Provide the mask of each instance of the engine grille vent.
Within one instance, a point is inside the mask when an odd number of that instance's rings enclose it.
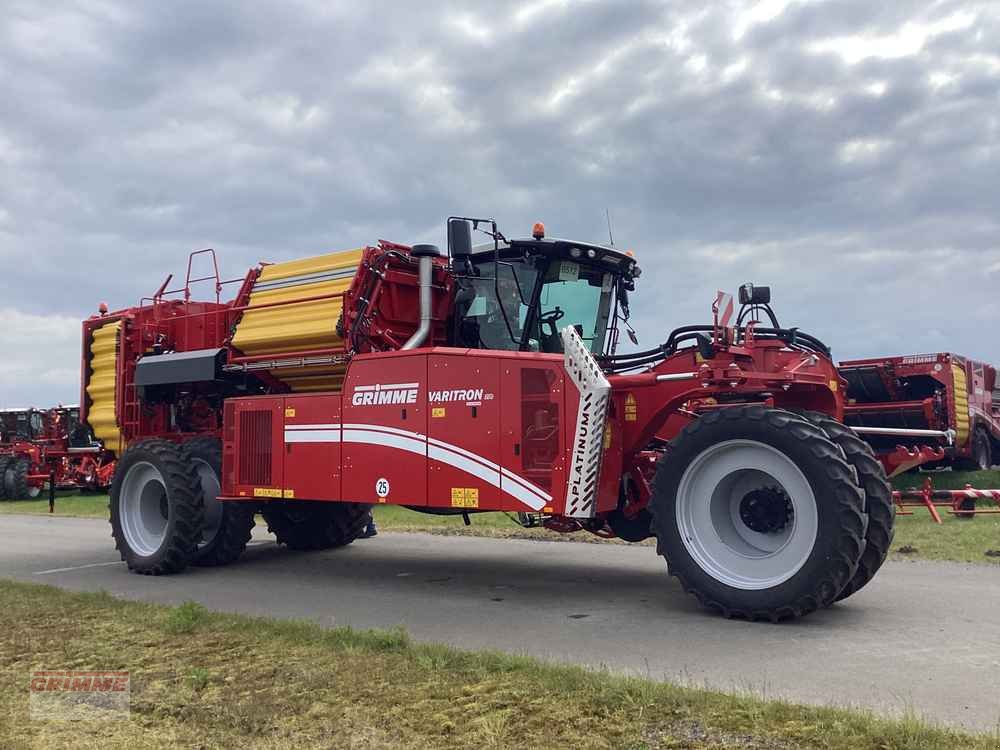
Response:
[[[273,434],[272,427],[272,411],[268,410],[249,410],[241,412],[239,416],[239,449],[238,484],[244,485],[265,486],[270,485],[272,481]]]

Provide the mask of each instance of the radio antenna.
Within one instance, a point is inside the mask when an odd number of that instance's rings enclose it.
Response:
[[[615,247],[612,230],[612,225],[610,216],[610,212],[608,208],[606,208],[606,216],[608,228],[610,245],[613,249]]]

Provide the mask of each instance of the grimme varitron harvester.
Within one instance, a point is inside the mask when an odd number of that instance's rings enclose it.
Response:
[[[556,532],[583,530],[633,541],[655,536],[672,573],[706,605],[728,616],[775,620],[802,615],[851,594],[869,581],[884,559],[893,530],[893,510],[884,473],[866,444],[841,425],[843,385],[824,345],[802,332],[777,326],[765,288],[741,288],[742,317],[732,324],[732,298],[717,306],[714,324],[679,328],[659,347],[637,354],[615,355],[639,269],[634,258],[613,248],[546,237],[540,224],[529,239],[506,240],[492,221],[455,218],[448,221],[449,253],[443,257],[435,246],[389,243],[252,269],[228,303],[215,267],[215,301],[191,300],[192,255],[184,288],[167,293],[168,280],[144,305],[93,317],[83,324],[85,420],[119,460],[111,496],[111,521],[117,546],[131,570],[148,574],[175,573],[189,564],[229,563],[242,554],[258,511],[281,543],[298,550],[341,547],[357,538],[376,503],[390,503],[437,515],[508,510]],[[474,228],[491,236],[487,246],[472,247]]]

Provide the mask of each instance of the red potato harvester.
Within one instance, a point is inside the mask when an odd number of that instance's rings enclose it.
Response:
[[[634,257],[612,247],[547,237],[540,223],[528,239],[506,239],[493,220],[455,217],[448,220],[448,255],[433,246],[389,243],[254,268],[244,278],[222,282],[211,250],[191,255],[185,286],[168,293],[169,279],[139,306],[92,317],[84,323],[84,418],[118,462],[110,503],[115,543],[132,571],[150,574],[176,573],[189,564],[218,565],[241,555],[258,511],[280,543],[297,550],[341,547],[358,538],[375,504],[396,504],[424,513],[462,515],[501,510],[555,532],[586,531],[633,542],[654,536],[672,574],[705,605],[727,616],[775,620],[799,616],[848,596],[869,582],[885,558],[893,531],[893,507],[885,473],[866,443],[843,426],[843,384],[825,346],[809,334],[777,325],[766,288],[742,287],[740,314],[734,324],[732,298],[720,294],[712,324],[678,327],[661,346],[639,353],[617,354],[620,331],[629,332],[629,302],[641,271]],[[192,300],[192,283],[214,283],[214,301]],[[214,272],[194,279],[192,266],[208,256]],[[472,232],[485,232],[487,243],[473,247]],[[220,297],[230,283],[237,289],[231,302]]]

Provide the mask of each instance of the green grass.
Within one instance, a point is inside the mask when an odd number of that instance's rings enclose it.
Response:
[[[972,519],[959,519],[941,510],[943,525],[934,524],[925,508],[912,508],[913,515],[898,516],[896,536],[892,552],[893,559],[930,559],[1000,565],[1000,515],[985,515]],[[504,538],[517,538],[556,541],[572,540],[604,543],[601,539],[585,532],[564,535],[539,529],[523,529],[502,513],[471,514],[472,525],[467,527],[461,517],[427,515],[396,506],[375,506],[375,517],[380,531],[423,532],[445,535],[475,535]],[[107,518],[107,499],[105,495],[58,495],[54,508],[57,515]],[[967,482],[981,488],[1000,488],[1000,471],[976,472],[945,472],[931,474],[935,487],[942,489],[961,489]],[[39,499],[34,501],[0,502],[0,513],[18,513],[41,514],[49,512],[46,500]],[[901,489],[920,486],[927,474],[911,473],[893,479],[894,488]],[[982,508],[998,507],[983,501]]]
[[[1000,734],[974,735],[926,724],[911,715],[893,721],[860,711],[807,707],[740,694],[726,694],[542,662],[525,657],[413,643],[404,631],[358,631],[347,628],[324,629],[315,623],[273,620],[214,613],[190,602],[173,608],[0,580],[0,747],[11,750],[40,747],[162,748],[260,747],[281,750],[310,747],[419,748],[697,748],[943,750],[998,748]],[[131,671],[131,718],[116,722],[42,722],[27,719],[29,670],[38,668]]]
[[[101,494],[77,495],[60,492],[56,494],[55,507],[55,514],[63,516],[108,518],[108,496]],[[48,503],[47,494],[33,500],[15,501],[0,501],[0,513],[35,514],[48,514]]]
[[[907,508],[913,515],[897,515],[896,538],[893,548],[894,559],[915,558],[994,564],[1000,564],[1000,515],[983,515],[969,520],[950,515],[947,508],[938,508],[943,524],[934,523],[926,507]],[[1000,470],[973,472],[946,471],[927,473],[912,472],[893,478],[892,483],[895,489],[920,488],[927,477],[931,477],[935,489],[962,489],[967,483],[982,489],[1000,489]],[[979,507],[983,509],[1000,509],[997,505],[989,501],[979,501]]]

